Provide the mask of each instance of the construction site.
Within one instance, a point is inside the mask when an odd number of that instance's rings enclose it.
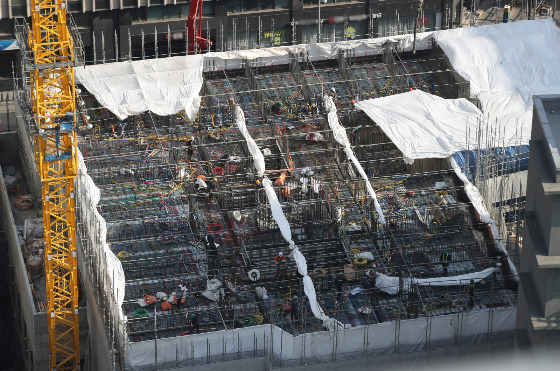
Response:
[[[512,143],[486,128],[488,115],[475,114],[479,132],[460,137],[464,150],[436,158],[417,156],[414,161],[370,113],[365,103],[407,94],[424,94],[448,100],[463,98],[477,110],[485,106],[471,91],[471,83],[456,70],[434,33],[416,35],[412,45],[410,35],[345,47],[332,44],[329,56],[302,47],[249,58],[241,52],[234,56],[217,53],[77,67],[76,139],[79,152],[75,188],[77,249],[81,321],[82,368],[143,370],[180,368],[218,362],[253,360],[252,368],[297,366],[354,358],[512,340],[519,278],[515,267],[522,242],[524,182],[514,177],[527,169],[528,139],[520,129]],[[40,208],[40,182],[34,167],[33,144],[27,139],[38,129],[33,117],[30,79],[15,77],[18,111],[19,159],[9,173],[25,178],[3,203],[3,216],[14,218],[14,239],[19,241],[14,277],[29,282],[34,317],[47,312],[42,259],[44,241]],[[197,66],[199,76],[182,85],[194,85],[188,106],[171,114],[158,114],[158,105],[145,110],[134,106],[135,96],[169,93],[144,87],[133,92],[106,91],[122,105],[115,111],[91,85],[105,79],[125,86],[128,79],[110,73],[125,65],[147,83],[169,62],[168,90],[173,90],[173,72],[184,60]],[[43,339],[31,344],[32,362],[49,361]],[[23,49],[22,72],[27,63]]]

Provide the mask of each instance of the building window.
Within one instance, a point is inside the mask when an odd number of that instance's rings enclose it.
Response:
[[[68,11],[72,13],[77,12],[81,12],[82,8],[82,3],[81,1],[71,0],[73,1],[68,1]]]
[[[358,1],[356,0],[326,0],[326,3],[332,4],[333,3],[344,3],[352,1]],[[316,5],[317,7],[319,0],[303,0],[303,3],[306,5]],[[322,4],[324,4],[323,1]]]
[[[291,0],[227,0],[227,8],[228,12],[233,13],[254,11],[259,10],[275,9],[284,8],[290,8],[291,4]]]
[[[279,9],[285,9],[290,8],[291,4],[291,0],[276,0],[276,8]]]
[[[137,6],[137,0],[123,0],[123,8],[133,8]]]
[[[149,21],[156,20],[160,20],[164,19],[164,7],[162,6],[155,6],[151,7],[147,7],[147,20]]]
[[[202,16],[214,16],[215,9],[215,5],[214,1],[204,1],[202,5]],[[188,12],[186,15],[183,16],[187,17],[188,16]]]
[[[243,5],[243,11],[253,11],[258,10],[259,6],[259,0],[244,0],[242,1]]]
[[[165,9],[165,19],[168,19],[181,18],[181,6],[179,5],[166,5],[164,9]]]
[[[95,0],[95,9],[96,11],[101,10],[108,10],[109,8],[109,0]]]
[[[227,6],[228,12],[234,13],[237,12],[241,12],[242,6],[242,0],[227,0]]]
[[[83,27],[90,26],[91,21],[90,12],[86,12],[88,13],[78,13],[72,14],[73,17],[77,26],[79,27]]]
[[[262,10],[270,9],[274,9],[275,4],[275,0],[260,0],[259,5],[259,9]]]

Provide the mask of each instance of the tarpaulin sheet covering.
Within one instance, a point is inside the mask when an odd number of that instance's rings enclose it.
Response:
[[[218,331],[210,333],[174,337],[157,340],[157,363],[161,365],[167,362],[173,364],[184,361],[224,356],[228,354],[250,353],[254,351],[268,349],[273,353],[273,359],[286,361],[303,359],[332,361],[334,354],[340,360],[346,357],[362,356],[371,352],[375,354],[392,353],[398,349],[415,350],[422,350],[430,343],[443,342],[451,346],[456,340],[464,345],[475,344],[483,335],[504,333],[515,329],[516,307],[487,309],[425,318],[403,320],[337,330],[333,332],[316,332],[295,336],[275,326],[263,325],[238,329]],[[129,343],[127,350],[127,366],[135,370],[147,365],[152,365],[156,362],[155,340]]]
[[[193,55],[156,59],[121,62],[89,66],[75,69],[76,78],[89,92],[93,94],[102,106],[108,109],[121,119],[147,111],[163,116],[174,114],[183,110],[189,119],[193,120],[198,111],[200,103],[199,93],[203,83],[202,71],[203,67],[203,55]]]
[[[245,139],[250,153],[253,159],[254,166],[259,177],[263,177],[265,170],[265,162],[263,153],[260,150],[258,146],[248,131],[243,111],[239,106],[240,105],[235,105],[234,111],[235,122],[239,130]]]
[[[87,66],[75,70],[76,80],[93,94],[102,106],[108,109],[121,119],[147,111],[163,116],[174,114],[183,110],[191,121],[196,115],[200,105],[199,93],[203,83],[202,70],[208,70],[240,68],[244,66],[245,60],[252,60],[255,65],[289,64],[289,53],[301,54],[313,61],[335,58],[341,50],[352,50],[354,56],[376,55],[382,53],[385,43],[389,41],[400,51],[413,50],[413,35],[400,35],[374,39],[352,40],[329,43],[309,44],[223,52],[213,52],[199,55],[183,56],[134,61],[129,61]],[[430,48],[433,31],[417,34],[417,50]]]
[[[423,279],[409,278],[403,278],[403,290],[408,291],[412,285],[427,286],[449,286],[466,285],[470,283],[470,280],[474,280],[474,282],[478,282],[484,279],[493,273],[497,271],[497,268],[487,268],[482,271],[448,277],[439,277]],[[400,278],[385,275],[380,273],[376,273],[377,276],[376,281],[376,288],[391,295],[397,295],[400,286],[399,282]]]
[[[517,131],[521,140],[520,144],[527,144],[530,138],[533,104],[532,95],[558,93],[560,86],[560,31],[551,18],[543,19],[440,31],[434,33],[434,39],[445,53],[454,69],[469,82],[471,95],[479,99],[484,113],[490,116],[491,122],[496,120],[507,123],[506,128],[510,134]]]
[[[120,311],[121,306],[124,300],[125,292],[125,274],[121,262],[109,247],[106,239],[107,231],[105,219],[102,217],[97,208],[101,196],[99,188],[95,184],[93,180],[87,172],[87,168],[80,151],[78,151],[78,169],[79,175],[77,179],[79,190],[79,195],[81,204],[80,211],[84,214],[83,219],[87,224],[87,228],[94,241],[94,246],[100,249],[95,252],[104,258],[100,260],[107,266],[96,267],[105,272],[109,281],[109,285],[112,289],[116,304]]]
[[[345,154],[352,162],[358,172],[365,182],[367,191],[372,199],[381,224],[386,224],[385,217],[372,186],[367,175],[355,155],[352,149],[345,130],[343,126],[339,122],[336,106],[331,96],[326,96],[324,99],[326,109],[328,113],[328,123],[335,139],[344,149]]]
[[[365,112],[384,132],[399,149],[403,153],[405,162],[412,163],[414,159],[437,158],[447,158],[455,152],[467,149],[467,143],[477,143],[478,128],[483,115],[477,107],[466,99],[446,99],[429,94],[419,90],[414,90],[409,92],[357,102],[356,106]]]
[[[264,189],[269,203],[272,215],[278,225],[284,239],[289,243],[289,247],[292,251],[291,256],[295,261],[298,271],[303,277],[303,281],[304,291],[309,300],[311,309],[315,317],[323,321],[324,325],[330,328],[343,325],[339,322],[327,316],[317,301],[315,289],[312,281],[308,274],[306,260],[301,252],[292,239],[292,235],[290,226],[284,214],[280,203],[272,186],[272,182],[266,177],[264,177],[262,183]],[[247,143],[250,152],[254,161],[254,165],[257,170],[257,174],[261,177],[265,174],[265,166],[264,157],[262,153],[247,129],[243,110],[237,104],[235,107],[235,120],[236,124]]]
[[[413,48],[414,35],[399,35],[372,39],[349,40],[344,41],[314,44],[303,44],[288,46],[282,46],[265,48],[222,52],[213,52],[204,54],[204,66],[205,70],[221,69],[230,69],[241,68],[244,64],[244,60],[250,60],[256,65],[261,66],[283,64],[289,63],[289,53],[297,54],[302,53],[312,61],[337,58],[338,53],[342,50],[352,50],[354,56],[378,55],[382,53],[387,42],[391,42],[396,49],[400,51],[411,51]],[[417,33],[416,46],[417,50],[430,49],[433,32]]]
[[[477,150],[467,150],[459,152],[453,154],[454,159],[461,168],[470,181],[473,181],[478,171],[481,175],[484,170],[484,166],[478,167],[477,158],[484,164],[486,158],[490,157],[498,163],[490,169],[494,176],[499,176],[528,170],[529,162],[530,149],[528,145],[522,146],[516,146]]]

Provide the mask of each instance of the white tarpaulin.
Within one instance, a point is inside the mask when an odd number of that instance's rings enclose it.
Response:
[[[266,65],[285,64],[289,63],[288,53],[298,54],[303,53],[312,61],[337,58],[338,53],[342,50],[352,50],[354,56],[378,55],[383,52],[385,43],[391,42],[396,49],[400,51],[409,51],[413,49],[413,35],[400,35],[371,39],[351,40],[316,44],[302,44],[296,45],[232,51],[222,52],[213,52],[204,54],[204,64],[205,70],[236,68],[243,67],[244,60],[252,60],[255,65],[261,66]],[[422,50],[430,48],[433,32],[417,33],[416,46],[416,50]]]
[[[258,146],[248,131],[245,120],[245,117],[243,112],[239,105],[235,105],[234,112],[235,122],[239,130],[245,139],[247,143],[248,148],[253,158],[254,166],[256,170],[259,177],[263,177],[265,170],[265,162],[264,157]]]
[[[471,95],[479,99],[485,114],[489,115],[491,121],[507,122],[507,129],[511,132],[517,131],[522,144],[527,144],[530,138],[532,118],[532,95],[557,93],[560,88],[560,31],[551,18],[476,27],[461,28],[436,32],[433,37],[448,57],[454,69],[469,82]]]
[[[328,113],[328,122],[335,139],[340,145],[344,147],[344,151],[346,155],[353,163],[356,169],[365,182],[367,190],[374,203],[375,208],[377,212],[380,223],[384,225],[386,222],[384,214],[378,201],[375,192],[372,187],[368,177],[355,155],[352,149],[345,130],[339,122],[336,106],[331,96],[326,96],[324,99],[326,109]]]
[[[317,301],[315,288],[311,279],[308,275],[306,260],[301,252],[292,239],[292,235],[290,226],[283,212],[282,207],[277,197],[269,177],[263,177],[262,184],[264,189],[269,203],[272,215],[278,226],[283,237],[289,244],[291,251],[291,256],[295,261],[298,271],[303,277],[303,281],[304,291],[309,301],[311,309],[315,317],[323,321],[324,326],[332,329],[338,326],[343,326],[341,323],[327,316]],[[258,175],[262,177],[266,169],[263,155],[248,131],[246,126],[244,114],[240,107],[236,104],[235,109],[235,120],[239,129],[246,141],[254,161],[254,165],[257,170]]]
[[[405,162],[412,163],[414,159],[437,158],[446,158],[458,151],[467,150],[467,143],[477,143],[477,136],[480,120],[484,120],[482,113],[477,107],[466,99],[446,99],[429,94],[418,89],[405,93],[357,102],[357,107],[365,112],[384,132],[399,149],[403,153]],[[513,138],[506,139],[506,143]]]
[[[341,50],[353,50],[354,56],[360,56],[382,54],[385,42],[391,41],[394,47],[401,51],[412,50],[413,35],[400,35],[374,39],[352,40],[329,43],[309,44],[223,52],[214,52],[205,54],[93,65],[75,69],[76,80],[92,93],[103,107],[108,109],[121,119],[147,111],[163,116],[173,114],[183,110],[191,121],[196,116],[200,103],[199,93],[203,83],[202,71],[203,67],[207,70],[242,68],[245,60],[252,60],[255,65],[289,64],[288,53],[301,54],[313,61],[335,58]],[[417,34],[417,50],[430,48],[433,31]]]
[[[453,286],[469,284],[472,279],[475,282],[479,282],[498,270],[498,268],[488,268],[482,271],[465,274],[449,277],[438,277],[425,279],[407,278],[403,278],[402,287],[403,291],[408,291],[412,284],[423,286]],[[400,278],[385,275],[380,273],[376,273],[376,288],[391,295],[396,295],[399,291],[400,284],[399,283]]]
[[[163,116],[174,114],[183,110],[191,121],[196,116],[200,103],[199,93],[202,87],[203,81],[202,73],[203,59],[202,55],[192,55],[166,58],[113,63],[89,66],[75,69],[76,78],[89,92],[93,94],[102,106],[108,109],[121,119],[147,111]]]

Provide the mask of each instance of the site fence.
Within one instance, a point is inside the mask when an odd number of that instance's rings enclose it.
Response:
[[[395,321],[372,325],[368,325],[326,332],[316,332],[294,336],[275,326],[263,325],[246,328],[220,331],[208,334],[201,334],[154,340],[128,344],[128,357],[127,370],[144,370],[178,368],[245,358],[266,357],[271,367],[281,367],[330,362],[353,358],[399,353],[404,353],[442,348],[511,340],[515,326],[516,310],[512,308],[490,308],[483,311],[458,313],[447,315]]]

